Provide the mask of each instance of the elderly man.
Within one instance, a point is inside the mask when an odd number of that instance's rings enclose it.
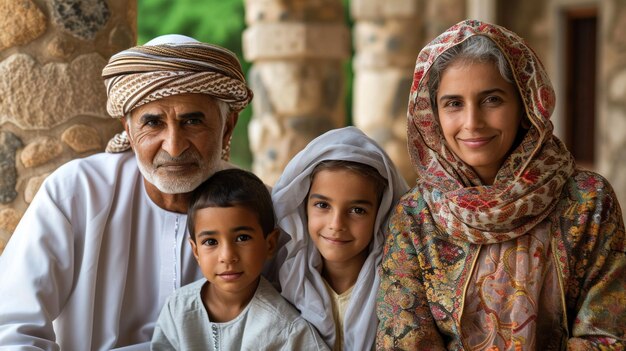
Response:
[[[108,150],[116,153],[105,153],[69,162],[47,178],[17,227],[0,260],[0,349],[40,350],[77,350],[148,349],[154,325],[165,299],[176,288],[200,278],[201,274],[185,239],[187,199],[190,192],[217,170],[229,166],[220,159],[228,157],[230,139],[240,111],[252,98],[236,56],[228,50],[183,36],[169,35],[119,53],[112,57],[103,72],[108,96],[107,110],[114,117],[121,118],[125,131],[109,144]]]

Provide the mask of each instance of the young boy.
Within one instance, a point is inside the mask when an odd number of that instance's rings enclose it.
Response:
[[[280,295],[261,274],[264,263],[275,251],[278,231],[275,227],[274,214],[270,195],[264,183],[249,171],[230,169],[217,172],[194,191],[188,212],[188,226],[193,253],[206,278],[181,288],[171,295],[159,316],[152,341],[152,350],[324,350],[328,349],[313,327],[287,302]]]
[[[315,139],[289,163],[273,190],[272,195],[279,226],[291,239],[281,250],[278,257],[286,257],[279,271],[282,295],[295,305],[304,317],[316,327],[328,345],[335,350],[369,350],[373,348],[377,324],[375,301],[379,281],[377,266],[381,259],[384,240],[383,231],[388,216],[395,202],[409,189],[384,151],[371,139],[353,126],[328,132]]]

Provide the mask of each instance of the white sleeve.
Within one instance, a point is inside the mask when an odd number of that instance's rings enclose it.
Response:
[[[49,189],[44,186],[50,182],[45,182],[33,200],[14,232],[0,259],[0,350],[7,348],[14,350],[59,350],[53,328],[52,322],[60,313],[71,291],[73,278],[74,250],[72,228],[66,216],[50,195]]]

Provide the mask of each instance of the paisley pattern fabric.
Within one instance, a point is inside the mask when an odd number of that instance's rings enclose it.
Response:
[[[501,27],[469,19],[453,26],[423,49],[418,56],[409,103],[408,120],[409,152],[418,175],[417,185],[402,198],[390,220],[380,271],[381,278],[377,311],[380,322],[377,337],[377,349],[436,350],[501,350],[622,349],[626,335],[626,263],[624,226],[620,208],[612,188],[603,178],[595,173],[577,170],[571,155],[555,136],[549,118],[555,103],[554,93],[544,68],[532,50],[515,34]],[[509,62],[531,126],[519,146],[512,151],[499,170],[493,185],[483,185],[477,174],[448,148],[432,109],[427,84],[429,69],[440,54],[474,35],[485,35],[497,44]]]

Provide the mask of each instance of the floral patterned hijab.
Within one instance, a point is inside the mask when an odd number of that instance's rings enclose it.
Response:
[[[450,240],[460,240],[477,244],[497,243],[515,238],[526,233],[545,218],[554,208],[565,183],[574,171],[573,157],[560,140],[553,135],[553,126],[549,119],[555,105],[555,94],[543,65],[525,41],[514,33],[502,27],[474,20],[466,20],[455,25],[428,44],[420,53],[417,59],[409,100],[408,119],[408,147],[412,162],[418,175],[417,186],[428,205],[435,221],[446,229]],[[486,36],[498,46],[509,63],[531,127],[519,145],[512,150],[497,173],[493,185],[483,185],[477,174],[450,150],[432,108],[428,87],[429,71],[436,59],[445,51],[475,35]]]

